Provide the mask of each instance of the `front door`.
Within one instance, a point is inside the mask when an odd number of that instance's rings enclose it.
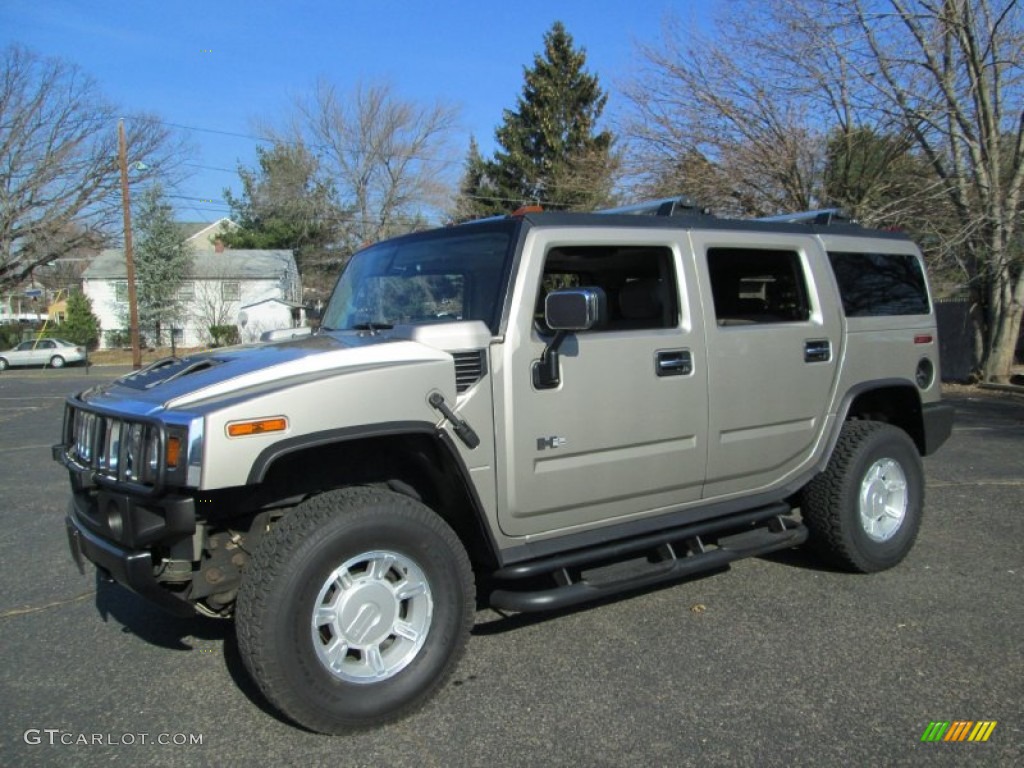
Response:
[[[604,239],[595,231],[592,245],[580,245],[578,229],[571,245],[559,245],[558,231],[534,230],[526,244],[527,254],[544,253],[544,258],[528,258],[516,284],[518,294],[505,343],[495,348],[496,427],[500,526],[506,535],[523,536],[624,521],[700,498],[706,463],[707,383],[700,314],[690,303],[686,289],[695,279],[676,246],[657,233],[638,232],[625,242],[620,229]],[[606,292],[608,313],[606,326],[568,336],[561,348],[558,386],[538,388],[531,371],[552,335],[543,324],[543,297],[550,289],[594,285]]]

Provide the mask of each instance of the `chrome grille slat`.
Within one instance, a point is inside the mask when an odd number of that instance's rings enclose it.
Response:
[[[151,453],[155,450],[159,454],[163,444],[158,427],[148,422],[127,420],[104,414],[90,411],[72,406],[68,439],[71,457],[80,465],[94,471],[97,476],[118,482],[140,484],[152,488],[157,481],[158,472],[150,465]]]

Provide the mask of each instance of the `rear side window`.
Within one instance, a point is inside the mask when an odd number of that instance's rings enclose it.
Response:
[[[844,311],[847,317],[918,315],[928,314],[930,310],[925,279],[920,263],[913,255],[901,254],[830,252],[829,257],[839,288]]]
[[[796,252],[780,250],[728,248],[711,248],[706,252],[717,323],[721,326],[797,322],[808,320],[810,313],[807,290],[800,258]]]

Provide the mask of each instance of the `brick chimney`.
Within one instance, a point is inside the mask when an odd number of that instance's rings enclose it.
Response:
[[[215,252],[219,254],[225,252],[225,246],[224,241],[218,238],[214,240]]]

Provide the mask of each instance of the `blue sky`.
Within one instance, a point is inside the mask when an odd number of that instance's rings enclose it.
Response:
[[[493,150],[493,131],[521,92],[523,67],[530,65],[553,21],[562,19],[577,45],[587,50],[588,66],[611,96],[606,116],[618,109],[616,82],[627,76],[636,63],[636,41],[657,41],[665,14],[675,14],[686,24],[706,28],[713,2],[693,0],[650,0],[640,3],[607,0],[401,1],[236,2],[232,0],[94,0],[76,3],[63,0],[0,0],[0,44],[19,42],[40,53],[69,59],[95,78],[104,94],[129,112],[153,111],[170,123],[251,135],[253,117],[273,119],[287,110],[291,97],[308,91],[318,76],[329,78],[343,93],[360,81],[389,80],[402,97],[428,103],[441,98],[461,108],[461,132],[455,137],[456,159],[461,162],[472,133],[486,155]],[[194,131],[187,136],[197,149],[193,162],[201,167],[179,189],[180,195],[214,202],[180,202],[178,215],[184,219],[215,219],[227,212],[221,196],[225,185],[237,189],[236,164],[254,162],[254,140]]]

